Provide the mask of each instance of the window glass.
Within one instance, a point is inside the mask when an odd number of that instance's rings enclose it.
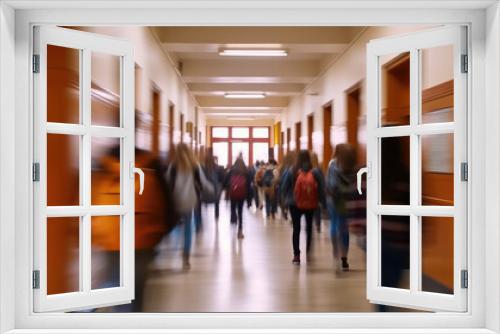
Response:
[[[454,117],[454,78],[453,45],[447,45],[420,50],[421,60],[421,106],[422,110],[421,119],[421,123],[452,122]]]
[[[217,158],[217,162],[219,166],[227,167],[228,163],[228,142],[217,142],[212,144],[213,154],[213,156]]]
[[[404,53],[379,57],[381,77],[380,102],[380,123],[382,127],[391,126],[409,125],[410,119],[410,52],[404,52]]]
[[[259,161],[263,161],[267,162],[269,159],[269,144],[267,143],[253,143],[253,162]]]
[[[233,127],[232,130],[232,137],[235,138],[249,138],[249,128],[247,127]]]
[[[229,136],[229,129],[226,127],[213,127],[212,130],[212,137],[215,138],[228,138]]]
[[[51,45],[47,45],[47,122],[72,123],[80,123],[80,50]]]
[[[91,97],[91,120],[93,125],[98,125],[120,127],[120,88],[121,84],[120,57],[114,55],[92,52],[91,61],[92,78]]]
[[[252,134],[253,138],[269,138],[269,128],[267,127],[260,127],[256,128],[253,128],[252,130]]]

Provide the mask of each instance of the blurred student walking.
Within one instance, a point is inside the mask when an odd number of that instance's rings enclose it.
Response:
[[[355,197],[356,187],[355,169],[356,163],[356,153],[353,147],[348,144],[338,144],[335,149],[335,155],[329,164],[327,173],[326,186],[328,197],[327,203],[330,222],[330,232],[332,243],[334,259],[341,259],[341,268],[345,271],[349,270],[348,258],[349,244],[349,230],[347,221],[348,215],[348,201]]]
[[[243,219],[242,215],[243,211],[243,206],[250,190],[251,178],[248,170],[241,156],[237,158],[237,159],[226,176],[224,183],[226,190],[228,188],[231,207],[231,224],[238,222],[238,232],[237,237],[240,239],[244,238],[243,231]]]
[[[193,212],[198,207],[200,192],[203,188],[213,191],[213,186],[207,182],[205,178],[201,176],[202,170],[190,148],[184,143],[177,145],[173,150],[170,163],[166,173],[166,178],[170,187],[171,192],[176,195],[174,197],[176,211],[180,222],[184,227],[183,268],[188,269],[190,266],[190,255],[192,236],[192,224]]]
[[[312,228],[314,211],[318,208],[319,202],[324,203],[325,199],[324,186],[324,181],[321,174],[318,169],[313,169],[310,154],[307,150],[301,150],[298,155],[295,166],[288,169],[283,176],[281,190],[285,197],[290,209],[290,213],[292,217],[293,229],[292,243],[294,256],[292,262],[294,264],[300,264],[300,249],[299,245],[301,224],[301,218],[304,214],[306,221],[306,250],[309,258],[312,240]]]

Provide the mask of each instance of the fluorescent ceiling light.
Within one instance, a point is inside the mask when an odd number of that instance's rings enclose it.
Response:
[[[266,97],[265,93],[227,93],[223,96],[226,98],[231,99],[262,99]]]
[[[219,55],[224,56],[246,56],[277,57],[281,57],[289,55],[286,50],[278,49],[224,49],[219,51]]]

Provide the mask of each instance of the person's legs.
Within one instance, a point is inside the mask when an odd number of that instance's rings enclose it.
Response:
[[[185,214],[182,218],[184,226],[184,238],[183,259],[183,264],[184,268],[189,268],[190,265],[189,262],[190,253],[192,240],[192,213],[188,213],[190,214]]]
[[[237,219],[236,214],[236,202],[234,200],[230,200],[230,223],[232,224],[236,223]]]
[[[243,209],[244,201],[242,200],[237,202],[237,206],[238,224],[238,237],[241,238],[243,237],[243,232],[242,234],[243,226]]]
[[[201,207],[201,203],[200,200],[194,210],[194,220],[196,232],[198,232],[201,230],[202,226],[202,222]]]
[[[337,249],[338,242],[337,238],[338,232],[337,221],[335,211],[333,204],[334,203],[328,203],[327,207],[330,223],[330,234],[332,245],[333,254],[334,258],[338,258],[339,254],[338,253],[338,247]]]
[[[313,219],[315,210],[304,210],[303,212],[305,216],[306,222],[306,248],[307,254],[309,254],[312,247],[312,237]]]
[[[349,236],[349,230],[346,217],[345,215],[337,215],[338,229],[338,234],[339,240],[341,243],[341,248],[340,253],[341,257],[343,257],[347,258],[348,254],[350,237]]]
[[[321,230],[321,207],[318,207],[314,212],[314,222],[316,226],[318,234]]]
[[[259,198],[258,186],[257,188],[256,184],[253,188],[254,197],[255,203],[257,210],[260,206],[260,202],[261,198]]]
[[[265,194],[265,205],[266,217],[270,218],[269,217],[271,213],[271,203],[270,196],[267,194]]]
[[[294,206],[290,206],[290,213],[292,218],[293,230],[292,241],[294,256],[296,257],[300,256],[300,248],[299,244],[300,238],[300,232],[301,226],[300,222],[301,218],[301,214],[300,210],[296,207]]]
[[[271,199],[271,212],[272,218],[274,221],[277,211],[277,200],[276,196],[273,196]]]
[[[260,187],[259,185],[258,189],[260,204],[259,209],[262,209],[265,201],[265,197],[263,187]]]
[[[218,198],[214,204],[214,208],[215,218],[217,221],[219,218],[219,207],[220,197],[219,200]]]

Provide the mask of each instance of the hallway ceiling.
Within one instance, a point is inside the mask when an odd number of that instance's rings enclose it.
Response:
[[[273,118],[287,107],[292,97],[300,94],[308,84],[321,73],[323,69],[335,61],[363,29],[363,27],[155,27],[154,29],[164,49],[176,64],[184,80],[195,97],[207,118],[225,118],[242,116],[260,118]],[[218,55],[222,49],[283,49],[289,54],[285,57],[250,57],[246,56],[230,57]],[[224,95],[232,92],[264,92],[267,96],[262,99],[228,99]]]

